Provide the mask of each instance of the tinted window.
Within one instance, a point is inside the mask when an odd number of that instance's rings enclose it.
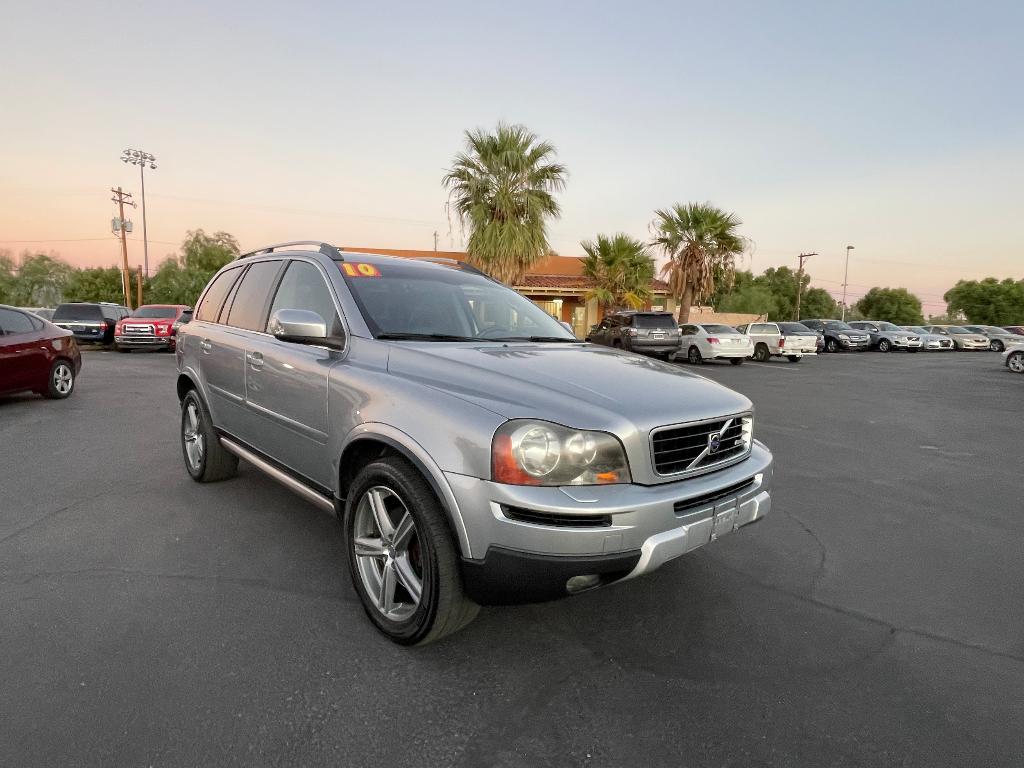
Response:
[[[706,324],[702,326],[706,332],[710,333],[725,334],[733,334],[737,333],[736,329],[726,325]]]
[[[753,324],[750,328],[750,334],[773,334],[777,332],[777,327],[771,324]]]
[[[128,315],[128,313],[119,307],[113,306],[101,306],[100,309],[102,314],[105,319],[116,321]]]
[[[177,308],[172,306],[143,306],[135,310],[131,315],[133,318],[170,319],[177,316]]]
[[[691,336],[692,335],[696,335],[698,331],[697,327],[692,325],[687,325],[682,327],[681,328],[681,335]]]
[[[8,309],[0,309],[0,329],[6,334],[16,334],[32,332],[37,329],[33,324],[28,315]]]
[[[236,268],[222,273],[214,279],[196,310],[196,318],[203,321],[216,322],[223,302],[239,273],[240,269]]]
[[[340,324],[330,290],[320,270],[308,262],[292,261],[287,268],[273,301],[268,318],[278,309],[297,309],[315,312],[327,323],[328,335],[337,336],[341,334]],[[371,282],[377,282],[371,278],[361,278]]]
[[[638,328],[673,328],[677,326],[674,319],[671,315],[650,315],[640,314],[634,316],[634,325]]]
[[[102,320],[102,315],[99,306],[94,304],[63,304],[57,307],[53,317],[54,321],[98,321]]]
[[[279,260],[254,263],[245,273],[231,303],[230,312],[226,321],[228,325],[249,330],[263,330],[265,326],[264,314],[268,300],[281,264]]]

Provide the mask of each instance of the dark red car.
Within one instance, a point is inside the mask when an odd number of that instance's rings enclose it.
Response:
[[[66,398],[72,393],[81,367],[81,355],[73,333],[32,314],[4,305],[0,305],[0,395],[26,391],[32,391],[50,398]]]

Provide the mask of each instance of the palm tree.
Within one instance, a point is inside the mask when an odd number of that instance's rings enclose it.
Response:
[[[677,204],[667,210],[657,210],[652,227],[655,234],[653,245],[662,248],[669,259],[661,271],[669,284],[670,290],[680,304],[680,323],[688,320],[690,307],[694,300],[700,301],[714,293],[716,276],[728,280],[733,273],[735,257],[744,251],[745,241],[737,232],[741,222],[734,214],[725,212],[707,203]]]
[[[595,281],[595,287],[587,293],[586,299],[597,299],[602,316],[608,306],[620,307],[625,306],[636,309],[645,305],[650,296],[651,281],[654,276],[654,264],[643,243],[621,232],[612,236],[598,235],[595,241],[585,241],[580,244],[587,255],[583,260],[584,274]]]
[[[467,245],[469,261],[503,282],[510,284],[519,281],[526,270],[550,252],[546,229],[546,218],[559,217],[560,209],[553,194],[564,189],[567,172],[564,166],[554,161],[555,149],[550,143],[541,141],[523,126],[499,123],[494,134],[479,129],[465,132],[466,151],[457,154],[453,166],[442,179],[461,223],[469,226],[470,234]]]

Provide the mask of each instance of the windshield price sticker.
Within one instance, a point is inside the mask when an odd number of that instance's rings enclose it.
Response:
[[[345,275],[352,278],[366,277],[377,278],[381,277],[381,273],[377,267],[371,264],[365,263],[360,263],[342,262],[340,266]]]

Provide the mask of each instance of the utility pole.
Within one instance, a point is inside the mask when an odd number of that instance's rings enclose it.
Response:
[[[435,255],[436,256],[438,249],[438,232],[435,230],[433,234],[434,251]]]
[[[143,302],[143,277],[141,269],[136,272],[137,295],[136,308],[142,306]]]
[[[802,292],[802,280],[804,268],[804,261],[812,256],[819,255],[815,252],[803,253],[799,255],[799,265],[797,281],[796,315],[793,321],[799,321],[800,317],[800,312]]]
[[[846,257],[844,274],[842,306],[842,313],[841,320],[845,322],[845,317],[847,306],[847,292],[848,272],[850,251],[856,249],[851,244],[846,247]]]
[[[122,281],[125,301],[125,305],[130,307],[131,291],[126,238],[127,229],[124,211],[125,204],[135,207],[136,205],[131,199],[131,193],[123,192],[121,187],[110,188],[114,196],[110,199],[119,205],[119,225],[122,248]]]

